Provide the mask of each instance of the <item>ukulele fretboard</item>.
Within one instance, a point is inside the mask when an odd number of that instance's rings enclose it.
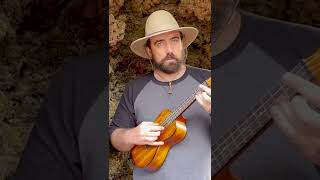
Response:
[[[221,137],[212,145],[212,153],[211,157],[212,163],[212,167],[214,170],[215,174],[228,164],[235,156],[253,140],[262,129],[266,127],[271,120],[271,116],[269,111],[273,104],[275,100],[281,96],[284,96],[288,98],[292,98],[296,93],[296,92],[280,83],[279,84],[270,89],[248,112],[241,121],[239,121],[235,124]],[[291,72],[296,74],[308,80],[312,79],[312,76],[307,68],[303,62],[297,64]]]
[[[195,101],[195,97],[196,95],[200,90],[198,87],[184,102],[171,113],[161,125],[164,126],[166,126],[170,124],[181,114]],[[201,84],[205,86],[208,84],[207,81],[205,81]],[[210,79],[211,81],[211,78]]]

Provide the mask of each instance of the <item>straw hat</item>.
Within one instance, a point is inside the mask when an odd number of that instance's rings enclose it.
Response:
[[[192,27],[180,27],[175,19],[172,14],[164,10],[159,10],[154,12],[148,17],[148,18],[145,25],[145,37],[140,38],[132,42],[130,46],[131,50],[137,55],[147,59],[151,59],[150,58],[146,51],[145,47],[148,39],[154,36],[164,33],[177,30],[183,33],[184,36],[182,40],[184,48],[186,48],[194,41],[198,34],[198,30],[196,28]]]

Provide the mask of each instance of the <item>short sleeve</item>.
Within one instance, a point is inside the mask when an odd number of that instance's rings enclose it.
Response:
[[[136,122],[135,118],[134,107],[133,87],[129,84],[125,87],[124,93],[123,93],[115,113],[113,119],[112,117],[112,121],[109,126],[109,137],[111,137],[111,135],[115,129],[122,128],[132,128],[136,126]]]

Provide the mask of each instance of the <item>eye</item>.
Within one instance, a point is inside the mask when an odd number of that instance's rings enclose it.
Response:
[[[164,42],[160,41],[155,44],[157,47],[160,47],[164,44],[162,43]]]
[[[176,37],[177,38],[172,38],[172,41],[175,42],[179,42],[180,39]]]

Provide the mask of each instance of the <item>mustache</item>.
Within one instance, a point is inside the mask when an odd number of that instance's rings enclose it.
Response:
[[[172,53],[168,54],[167,55],[167,56],[160,61],[163,62],[167,60],[174,59],[178,61],[178,58]]]

